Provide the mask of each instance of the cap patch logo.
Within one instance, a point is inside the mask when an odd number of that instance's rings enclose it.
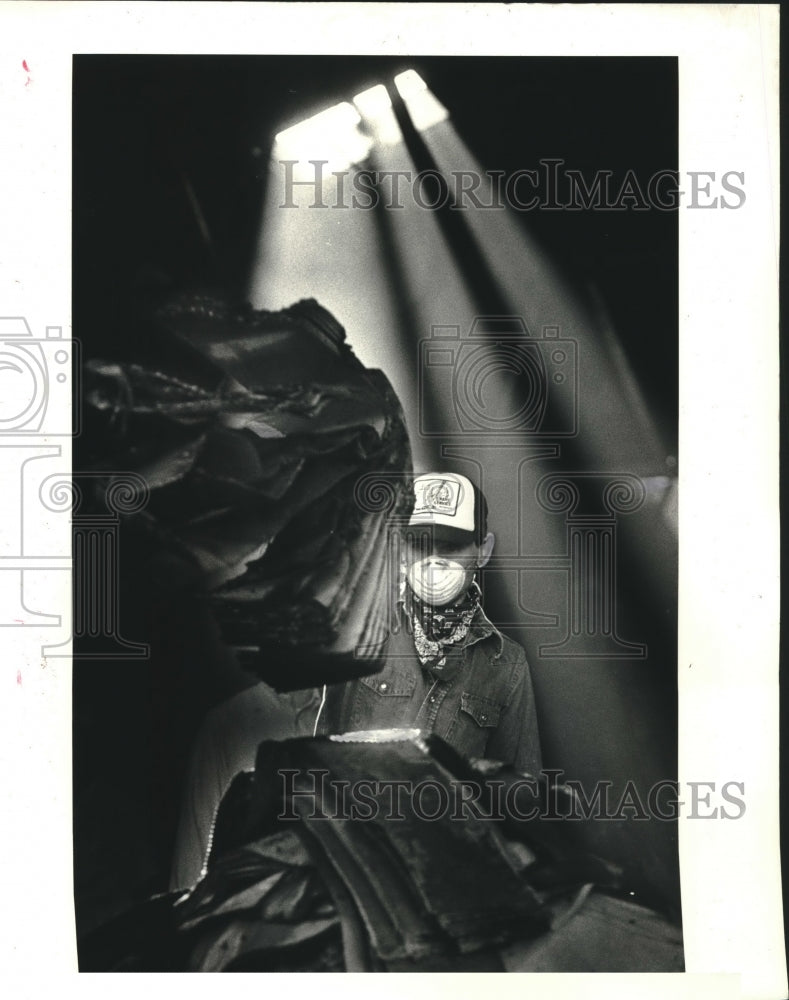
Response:
[[[414,514],[438,513],[453,517],[457,514],[458,503],[460,498],[460,488],[459,484],[450,480],[432,480],[420,485],[417,492]]]

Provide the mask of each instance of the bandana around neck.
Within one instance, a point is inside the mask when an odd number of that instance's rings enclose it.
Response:
[[[416,651],[422,665],[426,667],[442,667],[446,661],[446,648],[460,641],[467,635],[470,625],[480,605],[481,591],[474,580],[469,588],[451,604],[445,606],[433,607],[421,601],[407,585],[405,589],[405,607],[413,626],[413,635]]]

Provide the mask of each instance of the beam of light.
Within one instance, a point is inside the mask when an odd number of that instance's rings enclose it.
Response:
[[[416,468],[456,466],[487,482],[493,495],[507,498],[503,508],[515,513],[519,505],[519,467],[524,462],[534,469],[534,483],[545,469],[536,469],[536,456],[557,456],[557,445],[544,445],[530,434],[509,428],[505,439],[495,433],[497,423],[511,423],[509,418],[524,408],[523,385],[512,373],[513,365],[482,336],[469,343],[478,310],[468,284],[457,263],[456,252],[436,213],[416,205],[411,189],[403,187],[402,209],[384,210],[382,223],[389,230],[408,294],[412,324],[400,332],[400,353],[408,357],[417,392],[409,422]],[[427,141],[436,128],[454,130],[444,111],[416,74],[404,74],[396,81],[413,122],[419,125]],[[370,115],[370,128],[379,135],[400,134],[387,92],[383,87],[369,93],[369,103],[354,99],[359,110]],[[373,150],[376,169],[390,174],[407,173],[412,179],[417,171],[401,135],[397,143],[382,143]],[[502,518],[501,549],[507,552],[518,552],[518,517]],[[555,550],[562,545],[564,526],[541,519],[543,549]],[[451,354],[447,364],[440,363],[439,354]],[[461,420],[467,425],[470,412],[472,426],[469,433]],[[475,386],[485,398],[473,397]],[[485,372],[484,385],[476,377]],[[525,617],[521,607],[517,619]]]
[[[281,131],[275,136],[257,254],[249,290],[250,301],[258,308],[279,309],[303,297],[316,297],[346,327],[349,342],[364,365],[385,371],[404,407],[416,464],[430,464],[434,443],[420,435],[421,400],[418,389],[419,339],[429,335],[431,322],[470,322],[474,310],[435,219],[407,197],[408,209],[402,212],[351,207],[351,183],[363,165],[383,170],[416,172],[406,149],[385,85],[377,84],[355,95],[352,102],[342,102]],[[447,115],[415,72],[398,75],[396,82],[417,104],[419,124],[427,129]],[[398,260],[393,262],[381,228],[386,227]],[[345,172],[343,197],[338,196],[338,182],[332,174]],[[392,277],[396,266],[400,269],[405,292]],[[326,161],[321,168],[320,182],[316,184],[315,160]],[[416,322],[404,324],[403,317],[410,310]],[[282,161],[290,161],[289,176]]]
[[[498,500],[508,495],[512,517],[497,526],[499,552],[516,553],[561,552],[561,519],[540,512],[534,501],[537,483],[545,472],[566,469],[632,472],[645,477],[666,473],[665,454],[651,413],[621,350],[613,350],[609,328],[586,304],[510,207],[494,208],[493,178],[485,173],[446,118],[420,130],[431,161],[448,182],[457,206],[511,311],[524,318],[530,340],[540,352],[550,376],[553,347],[549,336],[576,342],[577,382],[575,392],[558,391],[549,378],[545,384],[552,403],[539,437],[525,429],[519,434],[507,426],[507,434],[494,441],[490,433],[467,433],[442,451],[459,462],[476,464]],[[634,524],[631,539],[649,570],[649,585],[660,598],[673,593],[674,580],[659,553],[669,544],[670,519],[643,516]],[[487,398],[495,401],[495,417],[516,413],[523,404],[524,387],[503,372],[505,357],[492,337],[487,352],[480,352],[479,369],[488,376],[483,387]],[[507,589],[508,603],[518,596],[513,618],[524,620],[522,611],[557,606],[545,595],[551,574],[525,573]],[[453,409],[457,412],[458,379],[440,386],[441,372],[427,372],[441,417],[451,426]],[[551,442],[552,423],[567,427],[567,420],[555,417],[576,408],[578,434],[561,447],[561,454],[540,452],[540,441]],[[455,356],[470,357],[471,314],[458,321],[464,346],[455,349]],[[426,302],[426,313],[439,323],[445,307],[437,286],[435,302]],[[456,267],[437,254],[431,271],[442,278]],[[414,95],[406,88],[399,89],[409,115],[417,114]],[[476,200],[463,197],[462,184],[477,183]],[[413,213],[402,213],[401,227],[406,228]],[[518,489],[512,489],[513,474],[517,468]],[[619,620],[627,639],[627,625]]]
[[[351,182],[379,139],[366,120],[362,130],[360,112],[348,102],[313,116],[277,134],[271,152],[258,244],[248,289],[248,300],[258,309],[279,310],[303,298],[316,298],[345,327],[349,344],[363,365],[385,372],[407,414],[414,411],[414,376],[407,357],[400,348],[402,333],[397,324],[398,304],[392,289],[390,271],[374,211],[351,207]],[[383,85],[358,94],[361,106],[377,115],[389,102]],[[317,184],[314,160],[327,160]],[[296,161],[289,177],[282,161]],[[395,142],[400,138],[397,127],[388,140]],[[348,173],[339,180],[331,172]],[[339,183],[346,185],[341,197],[338,192]]]
[[[412,433],[418,423],[417,449],[429,454],[432,446],[422,433],[426,393],[448,426],[456,422],[456,385],[444,385],[444,373],[425,365],[421,353],[433,325],[457,326],[465,337],[475,318],[475,307],[435,213],[415,205],[407,179],[403,185],[402,209],[386,209],[375,223],[374,212],[351,207],[347,193],[340,204],[332,171],[349,171],[348,184],[362,161],[392,175],[401,170],[415,176],[415,166],[404,144],[386,87],[378,84],[277,134],[273,148],[268,197],[252,291],[255,304],[276,309],[302,296],[316,296],[348,326],[350,340],[364,363],[395,374],[396,390],[420,411],[409,416]],[[559,328],[560,336],[578,341],[581,399],[557,393],[555,402],[578,406],[582,423],[579,441],[590,464],[616,463],[647,474],[663,471],[657,437],[643,402],[632,374],[622,370],[621,351],[612,359],[597,324],[578,302],[578,297],[508,209],[487,210],[464,198],[451,179],[461,171],[481,179],[475,197],[485,205],[493,202],[492,182],[457,135],[444,109],[414,70],[397,75],[394,82],[434,161],[450,181],[463,216],[509,300],[538,341],[546,324]],[[391,264],[383,259],[379,226],[388,228],[413,317],[408,330],[401,330],[383,304],[399,293],[389,285]],[[523,403],[516,382],[505,373],[492,375],[485,383],[486,396],[496,400],[498,413],[516,413]],[[295,160],[290,189],[285,193],[281,160]],[[323,183],[316,186],[314,160],[324,160]],[[314,211],[316,196],[326,207]],[[413,383],[420,377],[419,396]]]
[[[481,166],[447,119],[422,131],[422,137],[436,165],[450,182],[450,189],[462,214],[507,296],[534,336],[546,325],[558,327],[562,337],[577,341],[579,392],[577,402],[580,433],[577,440],[590,466],[611,467],[616,464],[645,476],[665,471],[665,456],[660,437],[637,382],[621,350],[611,352],[611,338],[600,328],[599,317],[590,312],[574,289],[516,217],[512,207],[492,208],[476,207],[496,205],[495,181]],[[406,92],[403,97],[410,114],[414,99]],[[468,194],[471,185],[478,182],[472,196]]]

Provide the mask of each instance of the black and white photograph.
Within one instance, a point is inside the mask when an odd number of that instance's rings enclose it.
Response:
[[[3,569],[3,624],[39,628],[31,660],[10,673],[9,697],[55,677],[68,706],[56,725],[71,764],[57,797],[73,838],[59,847],[71,895],[73,967],[83,973],[190,972],[632,973],[676,996],[694,975],[717,996],[772,996],[783,975],[776,799],[766,789],[777,760],[773,570],[769,454],[728,435],[731,383],[733,332],[702,329],[688,278],[708,274],[688,249],[702,225],[717,233],[770,217],[750,161],[703,144],[688,158],[689,58],[677,47],[527,45],[528,5],[490,6],[499,40],[517,29],[524,43],[493,48],[483,5],[406,5],[423,18],[423,44],[403,43],[383,4],[164,4],[178,37],[179,10],[234,18],[238,48],[164,35],[153,44],[75,45],[64,54],[67,147],[57,151],[68,177],[66,318],[2,304],[3,472],[16,493]],[[773,918],[749,980],[719,925],[705,942],[700,906],[736,908],[766,883]],[[728,443],[765,490],[724,547],[708,524],[737,499],[716,462]],[[766,625],[750,684],[731,673],[720,615],[740,601],[744,620]],[[259,29],[287,6],[314,20],[307,43],[243,42],[244,16]],[[762,7],[763,22],[731,7],[734,40],[777,36],[775,8]],[[728,597],[727,560],[748,559],[748,536],[769,561]],[[370,44],[373,7],[394,44]],[[34,58],[22,54],[23,89],[39,86]],[[441,27],[454,39],[479,29],[487,43],[442,44]],[[759,372],[741,361],[742,384],[759,398]],[[706,363],[711,399],[688,401]],[[43,513],[44,542],[33,541],[33,501]],[[625,5],[633,19],[651,6],[660,33],[662,5]],[[733,873],[719,866],[728,843],[739,852]],[[68,608],[56,615],[55,585],[69,588]],[[740,315],[734,288],[716,315]],[[360,43],[336,41],[357,17]],[[747,134],[775,134],[768,112]],[[725,724],[739,699],[744,731]]]
[[[79,57],[74,64],[74,323],[83,349],[82,431],[75,448],[76,515],[74,716],[75,906],[86,967],[279,970],[676,971],[683,969],[676,827],[677,397],[677,60],[667,59]],[[116,955],[107,921],[119,917]],[[173,928],[169,943],[151,907]]]

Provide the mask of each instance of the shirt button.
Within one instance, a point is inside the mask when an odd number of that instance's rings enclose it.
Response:
[[[484,714],[481,714],[480,716],[480,720],[483,722],[485,722],[487,718],[488,717]]]
[[[379,690],[383,692],[387,690],[388,686],[386,682],[381,682],[379,688]]]
[[[436,697],[433,695],[432,694],[429,698],[429,702],[432,703],[433,703],[436,701]]]

